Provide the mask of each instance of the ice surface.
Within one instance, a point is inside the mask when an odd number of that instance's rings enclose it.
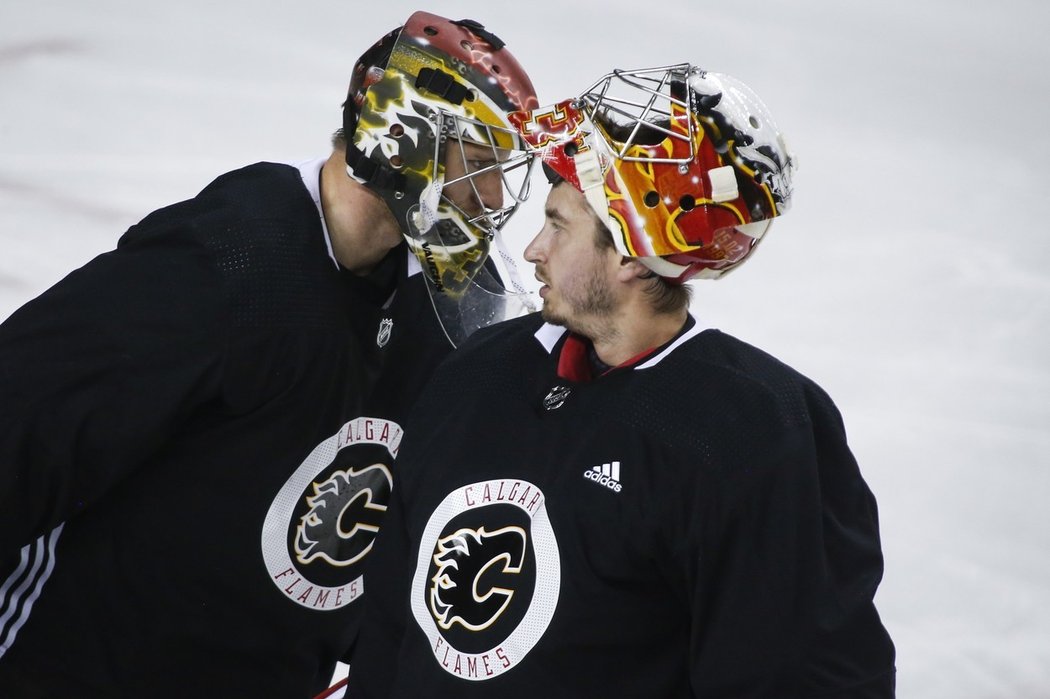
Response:
[[[544,103],[567,97],[606,70],[690,61],[740,77],[763,96],[800,157],[794,208],[773,230],[752,262],[722,282],[696,285],[695,310],[712,323],[781,357],[826,387],[844,414],[852,445],[880,504],[888,571],[877,602],[898,647],[900,696],[927,699],[1032,698],[1050,696],[1050,253],[1045,215],[1050,113],[1050,5],[1034,0],[962,5],[944,0],[853,3],[830,0],[760,0],[747,4],[669,0],[642,8],[635,0],[536,0],[528,4],[444,1],[436,12],[479,19],[504,38],[533,76]],[[416,4],[281,1],[4,0],[0,19],[0,319],[96,254],[111,248],[122,231],[156,207],[192,196],[215,175],[255,160],[294,160],[326,153],[353,61],[362,49],[417,8]],[[509,226],[518,249],[540,225],[543,188]]]

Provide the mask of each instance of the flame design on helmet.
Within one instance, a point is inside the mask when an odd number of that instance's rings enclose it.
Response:
[[[581,191],[609,230],[620,253],[638,259],[669,281],[681,283],[693,277],[718,278],[743,263],[755,249],[773,218],[788,210],[795,161],[763,104],[751,90],[734,78],[684,65],[608,73],[577,99],[511,116],[523,137],[552,171]]]
[[[528,193],[526,177],[518,187],[509,182],[507,172],[514,167],[527,167],[531,157],[507,118],[507,112],[535,107],[538,103],[530,79],[500,39],[472,20],[454,21],[425,12],[415,12],[401,28],[386,35],[362,57],[355,68],[344,107],[344,128],[348,141],[348,173],[383,198],[437,290],[453,295],[460,294],[486,260],[490,242]],[[469,142],[490,148],[510,204],[493,208],[484,205],[475,183],[468,177],[478,209],[469,211],[445,195],[447,145],[454,142]]]

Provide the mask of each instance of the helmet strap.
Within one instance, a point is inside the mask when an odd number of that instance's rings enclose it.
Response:
[[[505,42],[493,33],[485,29],[483,25],[475,20],[469,19],[465,19],[457,21],[452,21],[452,24],[463,27],[491,45],[493,49],[497,51],[505,47]]]
[[[348,168],[352,170],[354,175],[365,183],[372,185],[379,189],[390,190],[397,192],[405,192],[406,180],[404,175],[392,169],[388,166],[372,158],[355,146],[348,142],[346,150],[346,160]]]
[[[468,88],[458,81],[451,75],[443,71],[430,68],[421,68],[414,85],[418,90],[432,93],[455,105],[460,105],[469,94]]]

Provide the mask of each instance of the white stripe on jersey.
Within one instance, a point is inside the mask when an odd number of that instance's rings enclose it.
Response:
[[[23,547],[21,551],[19,564],[0,588],[0,610],[5,610],[0,619],[0,658],[12,646],[19,631],[28,619],[34,604],[54,569],[55,561],[55,546],[65,523],[54,528],[49,534],[40,536],[36,541]]]
[[[680,336],[671,344],[658,354],[635,367],[638,370],[646,369],[656,365],[664,358],[670,354],[681,345],[693,337],[710,328],[700,323],[699,319],[693,316],[694,322],[694,326]]]

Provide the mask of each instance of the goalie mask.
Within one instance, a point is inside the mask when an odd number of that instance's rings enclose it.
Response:
[[[508,112],[536,107],[535,91],[527,75],[500,39],[473,20],[452,21],[426,12],[415,12],[402,27],[388,34],[363,55],[354,69],[344,110],[347,173],[378,194],[389,207],[423,270],[439,320],[453,344],[457,344],[473,330],[531,308],[508,255],[489,256],[491,244],[499,245],[497,234],[528,192],[532,156],[507,118]]]
[[[746,85],[727,75],[707,72],[685,63],[673,66],[608,73],[577,99],[511,116],[525,140],[540,154],[545,170],[580,190],[609,230],[619,253],[638,260],[673,284],[693,278],[719,278],[744,262],[762,239],[773,218],[785,212],[790,205],[795,160],[763,103]]]

